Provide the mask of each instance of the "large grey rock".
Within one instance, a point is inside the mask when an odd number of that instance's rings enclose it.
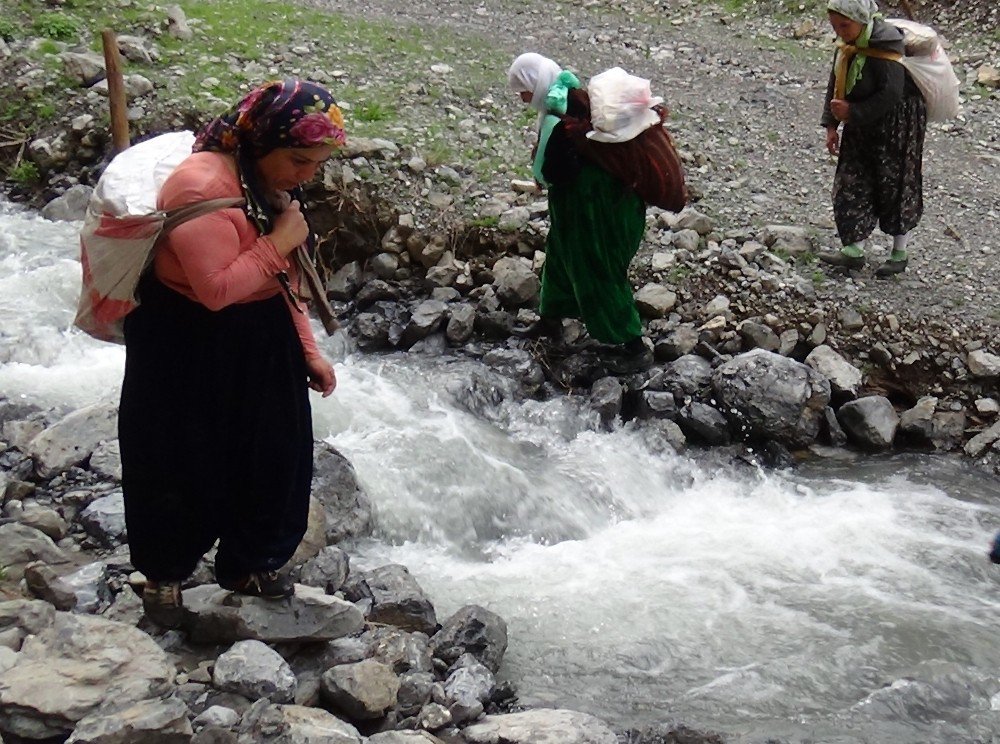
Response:
[[[123,493],[119,491],[96,499],[86,506],[80,515],[79,520],[88,534],[107,547],[114,547],[126,539],[125,507]]]
[[[444,684],[444,690],[453,718],[459,722],[473,720],[481,714],[490,697],[496,682],[494,674],[470,654],[464,654],[449,672]]]
[[[333,446],[325,442],[317,442],[314,447],[314,466],[312,484],[312,493],[323,505],[326,511],[326,536],[328,543],[337,543],[349,538],[362,537],[371,534],[374,524],[373,505],[358,481],[355,470],[349,461]]]
[[[467,727],[462,732],[468,744],[617,744],[618,739],[612,729],[603,721],[592,715],[580,712],[556,709],[538,709],[516,713],[488,716],[480,722]]]
[[[452,344],[462,344],[470,339],[474,331],[476,314],[474,308],[467,304],[460,304],[450,309],[450,315],[446,329],[446,337]]]
[[[74,52],[63,52],[59,56],[63,64],[65,74],[76,82],[82,87],[88,87],[104,79],[106,74],[103,55],[91,52],[84,53]]]
[[[316,557],[327,543],[327,514],[325,506],[315,496],[311,495],[309,501],[309,507],[306,532],[289,561],[289,565],[296,566]]]
[[[213,670],[213,683],[217,689],[238,694],[251,700],[266,699],[276,703],[287,703],[293,700],[296,687],[296,678],[287,662],[276,652],[264,643],[254,640],[239,641],[218,657]]]
[[[856,397],[862,382],[862,371],[851,364],[832,348],[826,345],[819,345],[811,351],[804,361],[810,367],[829,380],[832,392],[846,395],[852,398]]]
[[[95,404],[72,412],[34,437],[28,445],[28,452],[35,460],[38,473],[44,478],[49,478],[73,465],[79,464],[91,454],[101,442],[117,438],[117,407],[111,404]]]
[[[434,656],[450,664],[454,663],[464,654],[469,653],[494,673],[498,671],[508,643],[507,625],[503,618],[491,611],[478,605],[467,605],[458,610],[443,623],[441,628],[431,639],[431,646]]]
[[[873,450],[882,450],[891,447],[899,424],[899,418],[889,400],[883,396],[867,396],[843,405],[837,412],[837,417],[851,441],[864,449]]]
[[[649,385],[650,389],[669,392],[682,396],[697,396],[707,391],[711,384],[712,378],[712,368],[710,362],[699,356],[692,354],[686,354],[676,359],[664,367],[663,371],[651,379]]]
[[[125,710],[137,702],[163,697],[173,689],[175,672],[173,664],[149,636],[135,628],[96,617],[58,612],[50,626],[25,640],[16,664],[0,678],[0,729],[32,740],[70,733],[79,721],[99,711],[105,714],[112,712],[105,703],[112,702],[114,711]]]
[[[357,577],[357,581],[349,584],[348,597],[356,600],[368,598],[372,606],[367,615],[370,621],[392,625],[407,630],[424,632],[430,634],[438,630],[434,608],[417,582],[406,567],[398,564],[390,564],[363,573]]]
[[[369,659],[355,663],[336,666],[324,673],[321,682],[321,694],[323,699],[353,720],[362,721],[378,718],[395,705],[400,683],[395,673],[387,665]]]
[[[712,385],[723,410],[744,437],[774,439],[793,447],[806,446],[816,439],[824,411],[830,400],[830,383],[808,366],[771,352],[758,349],[740,355],[718,367],[713,374]]]
[[[624,394],[624,389],[617,377],[604,377],[594,382],[591,388],[590,403],[591,408],[598,413],[602,422],[609,425],[621,412]]]
[[[361,744],[364,740],[355,727],[324,710],[297,705],[272,705],[260,700],[245,713],[239,728],[239,744]]]
[[[186,744],[191,741],[193,733],[187,706],[177,696],[171,695],[162,699],[141,700],[122,710],[114,711],[113,700],[104,705],[113,709],[110,713],[98,712],[83,719],[78,723],[66,744],[133,744],[137,742],[144,744]]]
[[[193,642],[224,643],[248,639],[261,640],[269,643],[318,641],[329,640],[351,634],[363,626],[363,617],[360,610],[351,603],[326,594],[322,590],[296,584],[294,597],[279,601],[237,595],[213,584],[200,586],[184,591],[185,615],[184,624]]]
[[[538,297],[540,289],[540,281],[529,261],[516,257],[504,257],[495,262],[492,268],[497,295],[503,304],[510,309],[534,303]]]
[[[420,632],[408,632],[392,626],[382,626],[365,633],[362,637],[367,645],[364,656],[386,664],[397,674],[409,672],[431,672],[434,668],[432,653],[428,636]]]
[[[679,410],[676,421],[685,435],[710,445],[717,446],[729,444],[731,439],[728,422],[725,416],[715,408],[699,401],[691,401]]]
[[[969,353],[967,361],[970,372],[974,378],[993,378],[1000,377],[1000,356],[988,352],[984,350],[976,350]]]
[[[343,586],[349,574],[349,557],[347,553],[335,546],[325,546],[316,556],[303,566],[300,581],[305,585],[319,588],[329,594],[333,594]]]
[[[413,310],[410,319],[403,332],[399,345],[403,348],[408,348],[418,341],[437,331],[445,321],[448,310],[446,303],[436,300],[425,300],[417,305]]]
[[[8,579],[17,581],[22,577],[25,565],[37,561],[52,566],[66,565],[70,563],[69,556],[46,535],[38,530],[16,522],[0,525],[0,566],[4,567]]]
[[[969,457],[976,458],[980,457],[998,441],[1000,441],[1000,422],[998,422],[971,438],[965,445],[964,450]]]
[[[44,218],[53,221],[79,221],[84,218],[93,188],[82,184],[75,184],[63,194],[46,204],[42,209],[41,213]]]
[[[648,283],[637,291],[635,298],[636,305],[639,311],[644,317],[653,318],[664,318],[677,304],[677,294],[663,285],[652,283]]]

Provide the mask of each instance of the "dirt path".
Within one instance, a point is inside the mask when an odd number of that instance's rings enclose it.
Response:
[[[538,50],[587,76],[617,64],[653,80],[654,93],[664,95],[673,111],[672,129],[689,158],[688,173],[701,210],[714,217],[722,230],[778,223],[811,227],[821,246],[837,246],[828,198],[835,162],[825,151],[817,117],[831,60],[825,16],[786,18],[755,12],[732,14],[719,7],[696,2],[575,0],[570,2],[451,0],[370,0],[335,4],[342,13],[395,19],[400,25],[441,26],[480,38],[483,44],[508,51],[511,58],[524,50]],[[852,277],[816,266],[802,267],[816,282],[818,299],[897,314],[918,325],[929,321],[955,329],[964,337],[990,338],[1000,322],[1000,308],[996,301],[1000,273],[1000,95],[971,85],[964,85],[965,112],[959,120],[931,126],[925,151],[925,216],[911,238],[911,269],[899,279],[877,282],[870,267]],[[983,60],[997,62],[997,38],[953,37],[951,50],[959,77],[965,80]],[[518,109],[504,89],[504,70],[498,69],[494,95],[514,122]],[[869,253],[877,261],[886,255],[889,240],[876,231]]]

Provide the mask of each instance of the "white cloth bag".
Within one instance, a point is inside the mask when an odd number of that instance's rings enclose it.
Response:
[[[906,54],[900,61],[921,92],[926,102],[928,121],[944,121],[956,117],[961,109],[959,94],[960,84],[938,34],[933,28],[913,21],[901,19],[889,19],[888,23],[903,31]]]

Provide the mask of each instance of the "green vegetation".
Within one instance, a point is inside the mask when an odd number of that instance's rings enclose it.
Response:
[[[13,41],[16,37],[19,28],[6,19],[0,19],[0,38],[8,42]]]
[[[452,130],[425,136],[446,109],[471,110],[491,91],[494,95],[504,87],[507,55],[486,40],[438,28],[400,25],[391,20],[353,18],[345,14],[269,0],[179,0],[195,36],[183,41],[162,32],[165,16],[163,6],[128,1],[108,3],[97,0],[69,0],[57,11],[39,12],[39,3],[31,0],[6,0],[0,34],[13,40],[36,36],[46,40],[19,51],[48,72],[38,88],[15,89],[13,80],[0,80],[0,122],[30,138],[55,117],[71,109],[87,110],[100,119],[107,116],[77,83],[66,78],[58,55],[63,41],[101,51],[101,31],[106,28],[151,39],[161,58],[150,65],[125,59],[125,74],[138,73],[152,81],[156,90],[146,117],[132,123],[132,137],[182,126],[193,127],[224,110],[255,84],[278,77],[299,75],[326,84],[345,105],[345,121],[349,136],[386,137],[425,155],[430,164],[454,162]],[[488,146],[470,146],[468,166],[486,172],[498,166]],[[406,111],[398,109],[397,100],[417,99]],[[436,73],[430,68],[445,61],[453,70]],[[0,159],[17,153],[0,150]],[[534,119],[530,111],[524,112],[526,122]]]
[[[675,284],[680,283],[692,273],[691,267],[684,265],[680,265],[672,268],[667,277],[668,282]]]
[[[822,286],[826,281],[826,277],[824,272],[817,270],[811,273],[811,277],[812,283],[817,287]]]
[[[471,220],[469,224],[473,227],[484,228],[495,228],[499,223],[499,217],[495,216],[484,216]]]
[[[384,106],[378,102],[366,102],[357,106],[354,111],[354,116],[358,121],[365,122],[378,122],[388,120],[394,118],[395,113],[391,108]]]
[[[450,146],[442,140],[434,140],[430,144],[424,151],[424,159],[428,166],[433,167],[440,165],[446,164],[454,160],[454,154]]]
[[[58,40],[70,40],[76,37],[79,32],[78,23],[72,17],[60,12],[46,12],[36,17],[32,24],[34,32],[46,38]]]
[[[22,160],[12,167],[8,172],[8,178],[18,184],[25,185],[33,183],[38,181],[40,177],[39,171],[36,165],[30,161]]]

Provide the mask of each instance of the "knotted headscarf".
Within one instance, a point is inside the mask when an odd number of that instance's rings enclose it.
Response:
[[[288,79],[281,81],[273,81],[255,88],[226,113],[210,122],[198,134],[194,151],[205,150],[226,152],[249,151],[253,157],[258,158],[279,147],[310,147],[322,145],[342,146],[345,140],[343,116],[332,95],[323,87],[315,83],[294,79]]]
[[[542,55],[532,52],[521,54],[515,59],[508,71],[508,80],[510,88],[516,93],[527,92],[532,94],[530,106],[539,112],[539,126],[543,120],[547,110],[547,98],[550,88],[559,76],[562,70],[556,62]]]
[[[840,14],[864,26],[860,35],[851,43],[842,39],[838,39],[837,76],[838,81],[842,81],[838,87],[843,89],[842,96],[850,93],[861,78],[863,69],[867,59],[866,55],[856,53],[856,50],[868,47],[875,19],[880,17],[878,5],[874,0],[829,0],[827,6],[828,11]]]
[[[267,82],[254,89],[229,110],[203,127],[197,135],[193,150],[229,153],[235,157],[245,201],[245,211],[262,235],[271,232],[280,205],[275,203],[273,194],[265,193],[255,166],[258,159],[279,148],[310,148],[324,145],[339,147],[345,145],[346,137],[342,113],[331,93],[316,83],[295,79]],[[319,283],[313,260],[314,239],[310,231],[307,254],[297,249],[296,259],[310,287],[300,288],[300,297],[312,296],[328,333],[336,325]],[[279,279],[295,305],[296,297],[288,283],[288,277],[282,272]],[[288,193],[291,198],[299,201],[305,214],[301,188],[297,187]]]

